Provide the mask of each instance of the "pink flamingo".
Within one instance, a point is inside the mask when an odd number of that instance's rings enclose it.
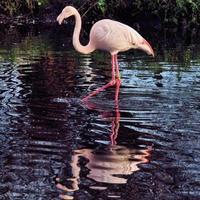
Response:
[[[148,42],[136,31],[132,28],[122,23],[108,19],[104,19],[99,21],[95,23],[91,29],[90,34],[90,40],[86,46],[81,45],[79,38],[80,37],[81,25],[82,24],[81,17],[78,11],[74,7],[70,6],[66,6],[62,11],[57,18],[57,22],[58,21],[60,25],[63,21],[63,20],[71,16],[75,16],[75,26],[73,36],[73,45],[75,49],[79,52],[84,54],[88,54],[92,52],[97,49],[106,51],[110,52],[112,59],[111,61],[112,65],[112,80],[108,84],[92,93],[87,98],[94,95],[98,93],[106,88],[115,84],[117,79],[120,80],[119,65],[118,66],[117,54],[120,52],[126,51],[130,49],[139,49],[145,51],[149,55],[154,56],[154,52],[152,48]]]

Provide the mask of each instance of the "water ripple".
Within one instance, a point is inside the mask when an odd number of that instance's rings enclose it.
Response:
[[[181,49],[163,47],[164,51],[158,50],[157,58],[153,59],[137,52],[123,53],[119,55],[119,60],[122,85],[117,89],[117,84],[94,96],[87,102],[83,102],[82,98],[110,81],[111,75],[110,56],[99,52],[87,55],[81,55],[74,51],[70,45],[71,38],[52,36],[48,28],[48,34],[37,33],[36,35],[28,34],[13,44],[0,47],[0,178],[0,199],[81,199],[139,199],[199,199],[199,168],[200,164],[199,153],[200,98],[199,94],[200,82],[200,65],[198,56],[199,48],[185,47]]]

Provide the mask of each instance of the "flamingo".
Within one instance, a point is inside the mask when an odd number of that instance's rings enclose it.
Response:
[[[75,49],[79,52],[84,54],[88,54],[96,50],[102,50],[107,51],[111,54],[112,72],[112,80],[108,84],[92,93],[87,97],[90,97],[98,93],[108,87],[116,84],[116,80],[120,81],[119,66],[117,56],[119,52],[126,51],[130,49],[139,49],[154,57],[154,52],[150,44],[135,30],[129,26],[114,20],[107,19],[103,19],[96,22],[92,27],[90,33],[90,38],[88,44],[84,46],[80,43],[80,38],[79,40],[82,24],[81,17],[77,9],[71,6],[66,6],[58,16],[57,19],[58,23],[61,25],[64,19],[68,18],[71,16],[75,16],[75,26],[73,34],[73,45]]]

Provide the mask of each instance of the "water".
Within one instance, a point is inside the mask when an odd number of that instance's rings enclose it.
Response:
[[[52,28],[24,27],[5,27],[1,29],[0,54],[0,168],[0,199],[25,199],[132,199],[200,199],[200,134],[199,130],[200,120],[200,47],[197,42],[193,41],[186,42],[173,35],[165,38],[160,36],[148,37],[156,50],[157,57],[153,59],[138,51],[132,51],[120,54],[119,59],[122,81],[121,85],[111,87],[91,98],[86,104],[81,99],[91,92],[109,82],[111,77],[110,58],[107,53],[97,52],[90,55],[82,55],[74,51],[71,42],[71,31],[56,27]]]

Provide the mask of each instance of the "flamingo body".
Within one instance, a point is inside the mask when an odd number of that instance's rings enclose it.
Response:
[[[95,49],[105,50],[109,52],[110,52],[111,55],[115,55],[119,52],[126,51],[132,48],[137,48],[138,45],[143,42],[144,38],[138,33],[135,30],[128,26],[119,22],[108,19],[104,19],[95,23],[92,28],[90,32],[90,42],[94,45]]]

